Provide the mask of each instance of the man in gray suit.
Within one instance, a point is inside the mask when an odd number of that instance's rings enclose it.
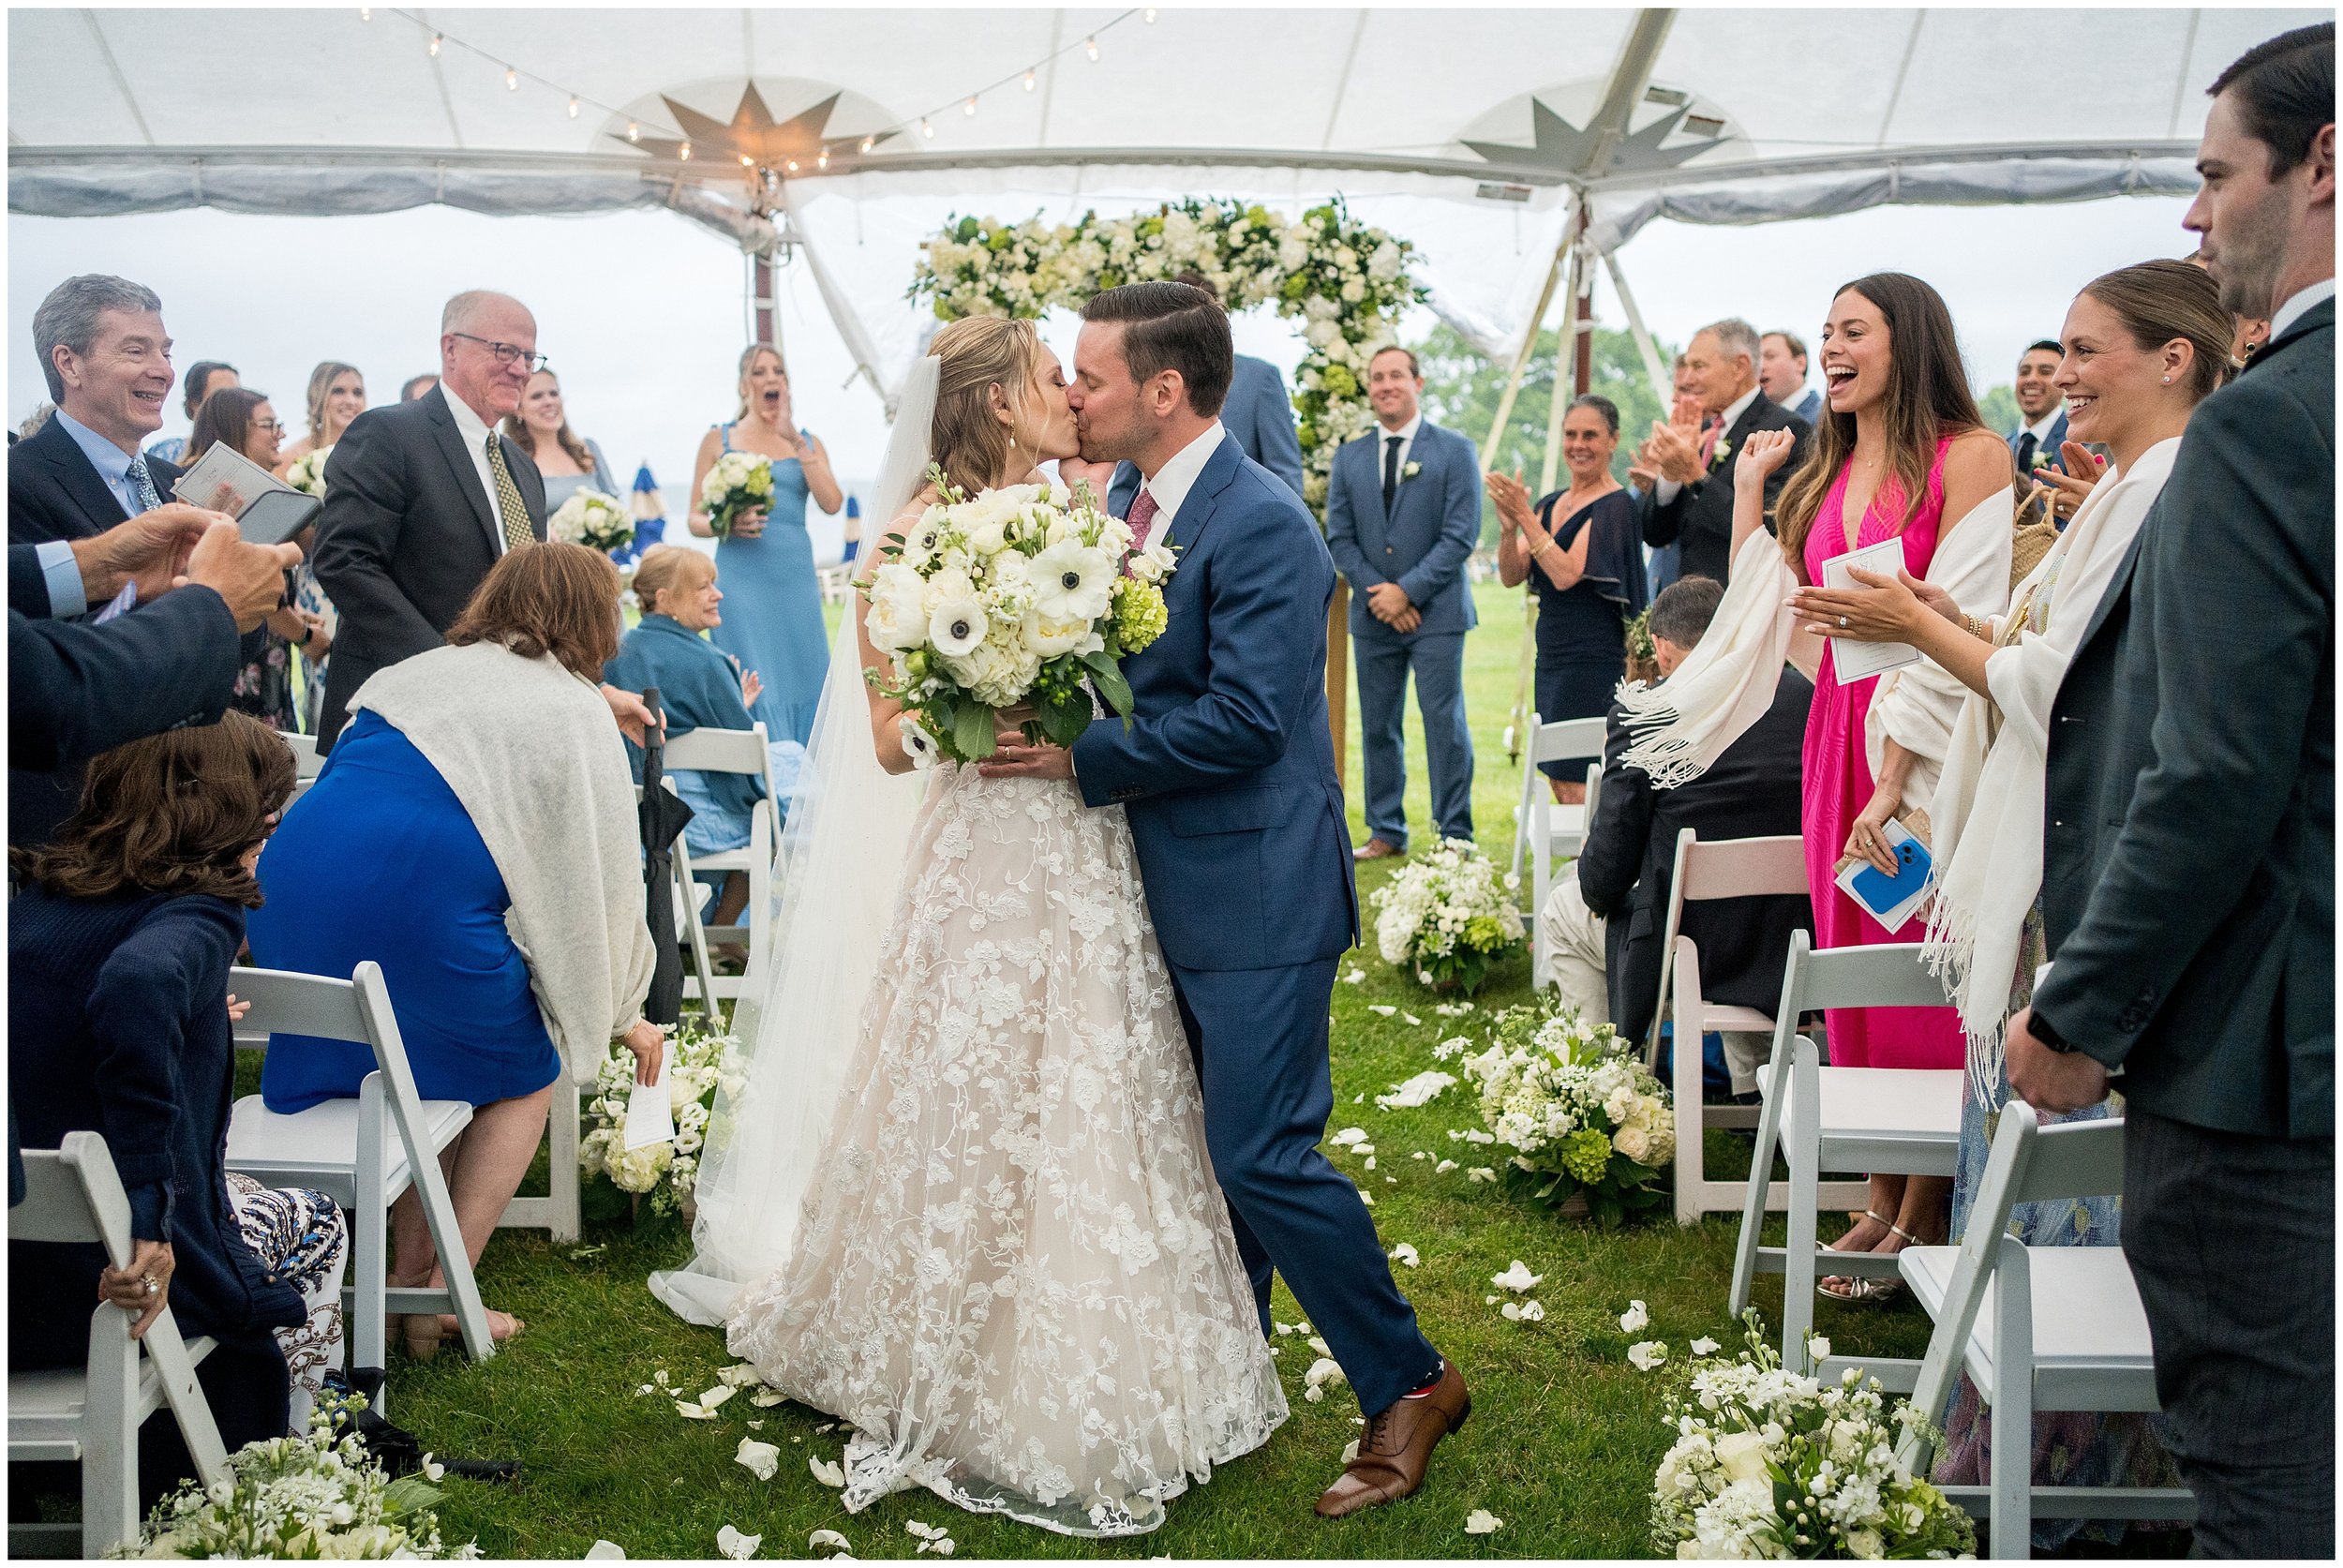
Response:
[[[1353,593],[1350,613],[1360,690],[1367,843],[1353,852],[1363,861],[1406,853],[1403,720],[1407,677],[1413,671],[1429,757],[1433,814],[1441,837],[1471,840],[1472,743],[1464,705],[1462,668],[1465,635],[1478,620],[1463,571],[1481,532],[1481,489],[1477,451],[1466,437],[1430,424],[1420,413],[1421,375],[1412,351],[1395,346],[1378,351],[1368,365],[1367,390],[1379,427],[1337,450],[1332,469],[1326,516],[1328,547]]]
[[[2118,1070],[2127,1115],[2122,1243],[2146,1312],[2171,1449],[2199,1504],[2199,1556],[2327,1557],[2335,1550],[2334,734],[2335,28],[2329,22],[2260,44],[2217,78],[2197,162],[2205,182],[2186,218],[2230,311],[2271,320],[2271,339],[2236,381],[2198,405],[2171,475],[2068,666],[2049,725],[2043,915],[2053,968],[2007,1034],[2011,1087],[2039,1111],[2067,1112],[2099,1102]]]

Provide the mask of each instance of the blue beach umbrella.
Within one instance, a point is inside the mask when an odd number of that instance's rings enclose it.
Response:
[[[664,542],[664,501],[651,470],[646,462],[640,466],[633,483],[630,500],[630,511],[635,522],[634,541],[620,550],[612,552],[613,561],[622,566],[630,565],[651,547]]]

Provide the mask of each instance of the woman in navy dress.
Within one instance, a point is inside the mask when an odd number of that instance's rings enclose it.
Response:
[[[743,352],[739,368],[739,411],[735,420],[710,430],[700,445],[693,481],[689,529],[699,537],[712,537],[713,529],[699,498],[707,475],[722,453],[739,451],[769,459],[774,483],[771,505],[744,515],[716,547],[716,560],[731,600],[722,624],[710,632],[716,645],[760,679],[762,693],[750,710],[767,724],[769,738],[802,748],[809,739],[828,668],[828,640],[805,515],[808,498],[828,514],[837,513],[844,500],[821,442],[794,426],[788,379],[778,350],[759,344]]]
[[[1537,598],[1535,688],[1537,714],[1544,723],[1604,715],[1625,673],[1625,625],[1648,605],[1647,581],[1634,500],[1610,472],[1619,437],[1619,411],[1609,399],[1589,394],[1576,398],[1562,422],[1562,455],[1572,478],[1570,488],[1545,497],[1532,512],[1520,481],[1492,470],[1486,483],[1500,520],[1500,576],[1508,588],[1527,580]],[[1586,773],[1600,758],[1586,756],[1542,762],[1558,802],[1583,803]]]

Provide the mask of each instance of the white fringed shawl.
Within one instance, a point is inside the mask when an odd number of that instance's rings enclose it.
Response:
[[[1744,542],[1731,565],[1729,585],[1705,634],[1690,654],[1664,682],[1622,684],[1618,695],[1633,739],[1621,761],[1647,773],[1655,789],[1676,788],[1702,775],[1723,753],[1771,708],[1795,624],[1784,600],[1798,585],[1773,533],[1758,528]]]
[[[1985,671],[1992,700],[1968,692],[1953,726],[1931,808],[1937,893],[1928,919],[1925,957],[1957,1000],[1966,1036],[1973,1085],[1984,1103],[1992,1100],[2006,1015],[2019,961],[2022,929],[2040,887],[2043,867],[2047,738],[2052,708],[2072,655],[2173,466],[2181,442],[2176,437],[2151,447],[2127,474],[2111,470],[2092,491],[2052,547],[2020,586],[2012,604],[2023,623],[2001,622]]]
[[[482,643],[432,650],[376,673],[351,700],[351,709],[372,709],[399,730],[434,767],[465,807],[505,882],[512,903],[506,925],[530,969],[531,987],[553,1041],[574,1078],[590,1083],[612,1038],[638,1023],[655,963],[645,918],[645,883],[631,770],[609,708],[597,690],[549,657],[525,660],[500,645]]]

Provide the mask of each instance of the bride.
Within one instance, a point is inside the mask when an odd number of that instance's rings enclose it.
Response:
[[[860,679],[882,665],[856,612],[845,618],[788,837],[784,908],[746,1074],[720,1103],[697,1190],[696,1260],[652,1288],[688,1319],[724,1322],[730,1346],[777,1388],[851,1425],[843,1502],[850,1512],[914,1484],[970,1508],[1085,1537],[1144,1533],[1162,1523],[1165,1501],[1265,1441],[1289,1412],[1205,1150],[1200,1090],[1121,809],[1088,809],[1067,781],[991,778],[948,764],[914,772],[892,704]],[[923,477],[932,459],[964,492],[1048,479],[1036,466],[1079,450],[1063,372],[1030,321],[974,318],[944,326],[907,386],[878,495],[898,539],[934,498]]]

